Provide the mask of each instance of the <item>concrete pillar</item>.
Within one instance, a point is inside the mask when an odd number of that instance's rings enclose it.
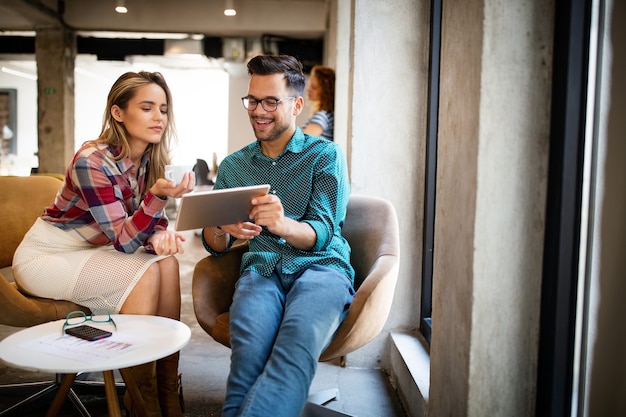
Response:
[[[428,407],[430,416],[534,416],[546,188],[549,135],[554,2],[534,0],[468,0],[443,2],[443,37],[442,41],[433,291],[430,397]]]
[[[64,173],[67,166],[74,153],[74,69],[76,54],[76,37],[74,32],[61,27],[38,29],[36,35],[36,54],[38,77],[37,85],[38,91],[38,139],[39,173]]]

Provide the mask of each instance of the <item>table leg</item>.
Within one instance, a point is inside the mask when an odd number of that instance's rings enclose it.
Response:
[[[110,417],[121,417],[120,405],[119,404],[118,395],[115,383],[114,375],[112,370],[103,371],[105,387],[105,391],[107,400],[107,404]]]
[[[139,417],[148,417],[146,407],[142,396],[135,381],[130,368],[123,368],[119,370],[122,377],[125,383],[126,388],[133,402],[136,411]]]
[[[77,374],[65,374],[57,392],[47,412],[46,417],[56,417],[58,414],[64,403],[69,391],[72,386]]]

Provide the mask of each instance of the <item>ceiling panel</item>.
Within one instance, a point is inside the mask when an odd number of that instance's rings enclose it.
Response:
[[[205,34],[213,36],[259,36],[263,34],[276,34],[297,37],[322,37],[327,28],[328,0],[235,0],[237,15],[233,17],[227,17],[223,15],[224,2],[219,0],[125,0],[128,10],[128,14],[119,14],[114,11],[115,0],[13,0],[1,0],[0,5],[0,30],[5,31],[35,30],[39,27],[63,24],[72,29],[86,31],[193,33]]]

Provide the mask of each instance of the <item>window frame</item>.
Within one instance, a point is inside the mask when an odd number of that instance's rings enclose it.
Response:
[[[420,332],[430,346],[432,331],[432,288],[434,249],[437,158],[438,121],[439,101],[440,65],[442,30],[442,6],[443,0],[431,0],[430,17],[429,74],[428,92],[427,127],[425,166],[424,206],[423,219],[422,270],[420,313]]]
[[[579,274],[581,238],[581,217],[583,202],[583,183],[585,160],[585,148],[587,116],[587,101],[595,98],[588,96],[591,14],[593,0],[571,0],[555,3],[555,13],[550,140],[541,298],[541,304],[536,395],[536,416],[560,416],[571,415],[574,392],[577,309],[578,298],[586,295],[578,293],[579,280],[586,278]]]

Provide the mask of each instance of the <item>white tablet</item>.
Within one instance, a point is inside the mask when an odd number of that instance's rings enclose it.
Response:
[[[267,194],[270,188],[268,184],[230,188],[217,190],[193,192],[183,195],[180,201],[176,219],[175,230],[180,231],[238,223],[242,221],[249,221],[248,215],[251,208],[251,200],[255,197]]]

